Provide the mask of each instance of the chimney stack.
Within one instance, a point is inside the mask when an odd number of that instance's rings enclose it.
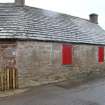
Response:
[[[25,5],[25,0],[15,0],[15,4],[16,6],[20,6],[21,7]]]
[[[97,24],[98,24],[98,15],[94,13],[93,13],[89,15],[89,18],[90,22]]]

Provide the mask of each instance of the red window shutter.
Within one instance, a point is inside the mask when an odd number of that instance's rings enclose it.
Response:
[[[72,64],[72,46],[70,45],[66,45],[64,44],[62,48],[62,64]]]
[[[104,62],[104,47],[99,47],[98,50],[98,62],[100,63]]]

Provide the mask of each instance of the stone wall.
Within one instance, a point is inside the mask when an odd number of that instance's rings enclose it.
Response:
[[[92,45],[78,45],[74,44],[73,47],[73,64],[71,65],[62,65],[62,43],[41,42],[29,41],[18,41],[17,44],[17,53],[16,55],[18,72],[19,74],[19,83],[20,87],[24,87],[31,86],[48,83],[60,81],[68,79],[77,79],[75,80],[82,79],[88,79],[97,77],[104,73],[105,63],[101,64],[98,63],[98,57],[97,59],[98,50],[98,46]]]
[[[16,51],[16,43],[11,41],[11,42],[6,41],[2,42],[4,41],[0,41],[0,71],[4,70],[2,69],[11,68],[15,68],[16,64],[15,57],[16,59],[16,53],[15,55]]]

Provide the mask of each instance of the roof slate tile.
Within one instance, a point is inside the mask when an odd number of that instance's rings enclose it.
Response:
[[[105,30],[102,29],[99,25],[89,22],[88,20],[73,16],[59,13],[46,10],[32,7],[27,6],[21,7],[15,7],[15,5],[13,4],[9,4],[9,3],[7,4],[0,4],[0,38],[6,38],[25,39],[32,39],[36,40],[53,41],[57,41],[75,43],[82,43],[97,44],[101,44],[105,45]]]

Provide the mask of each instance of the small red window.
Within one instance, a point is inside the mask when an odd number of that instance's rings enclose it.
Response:
[[[99,47],[98,50],[98,62],[100,63],[104,62],[104,47]]]
[[[62,64],[72,64],[72,45],[68,45],[64,44],[62,48]]]

